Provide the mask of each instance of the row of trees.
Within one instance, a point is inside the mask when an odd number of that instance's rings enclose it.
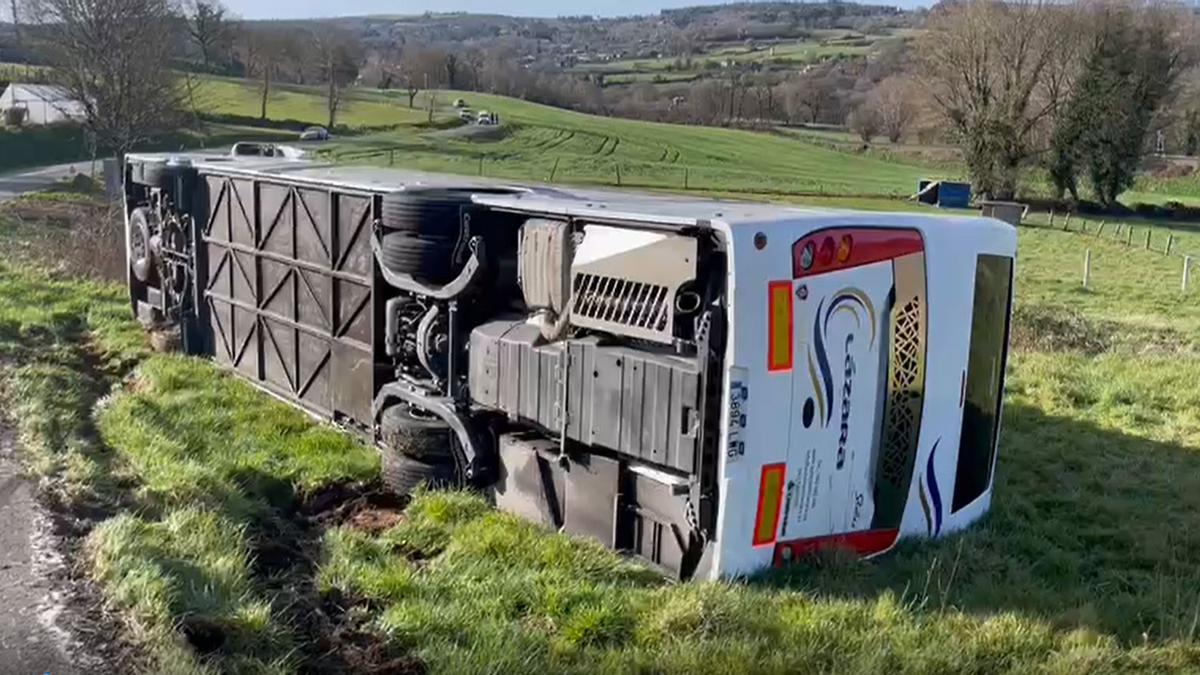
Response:
[[[971,178],[978,192],[1002,198],[1014,196],[1022,169],[1035,164],[1046,168],[1061,197],[1066,192],[1077,198],[1080,181],[1087,179],[1097,200],[1109,206],[1132,184],[1157,118],[1176,94],[1179,77],[1197,62],[1196,15],[1176,5],[1139,3],[1135,0],[1099,0],[1073,3],[977,0],[936,9],[919,44],[918,76],[963,151]]]

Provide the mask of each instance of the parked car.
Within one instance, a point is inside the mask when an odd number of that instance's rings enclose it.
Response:
[[[329,140],[330,136],[328,130],[323,127],[317,126],[313,126],[305,129],[300,135],[299,141],[324,141]]]
[[[464,122],[470,123],[475,121],[475,117],[472,111],[468,109],[464,109],[459,111],[459,119]]]
[[[476,123],[480,125],[490,126],[498,124],[498,118],[495,114],[488,111],[480,111],[477,116]]]
[[[461,98],[457,98],[453,103],[453,107],[462,109],[467,107],[467,102]]]

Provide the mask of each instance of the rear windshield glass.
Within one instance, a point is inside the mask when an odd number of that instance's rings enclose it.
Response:
[[[1013,264],[1012,258],[1005,256],[979,255],[975,282],[970,351],[965,384],[964,413],[952,509],[957,511],[974,501],[986,491],[991,481],[1007,343]]]

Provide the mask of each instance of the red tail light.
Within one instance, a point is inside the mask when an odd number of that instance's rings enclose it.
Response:
[[[818,232],[796,241],[793,246],[793,278],[801,278],[880,262],[923,251],[925,247],[919,231],[908,229],[871,228],[835,228]]]

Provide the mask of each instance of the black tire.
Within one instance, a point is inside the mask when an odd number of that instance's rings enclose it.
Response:
[[[135,165],[131,172],[132,179],[134,183],[148,187],[155,188],[165,188],[172,177],[165,163],[148,161]]]
[[[379,424],[381,441],[386,448],[409,457],[432,462],[453,461],[453,431],[444,421],[431,415],[418,415],[408,405],[400,404],[386,409],[381,413]]]
[[[131,270],[135,278],[144,283],[149,283],[154,267],[154,262],[151,242],[150,211],[145,208],[136,208],[130,213],[129,229],[128,258]]]
[[[398,191],[384,195],[382,202],[381,224],[384,229],[431,237],[456,240],[459,236],[462,209],[472,204],[469,191],[445,189],[416,190]]]
[[[445,239],[415,235],[402,231],[391,231],[385,230],[381,238],[381,252],[382,264],[391,271],[411,275],[418,280],[438,284],[448,282],[455,276],[453,258],[457,242],[452,239]]]
[[[381,479],[386,488],[397,495],[404,496],[411,494],[418,486],[423,485],[435,489],[452,487],[456,484],[454,466],[449,460],[432,462],[416,459],[388,449],[383,449],[381,459]]]

